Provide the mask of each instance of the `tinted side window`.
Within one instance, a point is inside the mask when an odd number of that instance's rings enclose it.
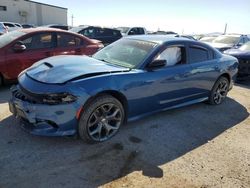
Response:
[[[120,32],[121,31],[113,30],[112,29],[113,35],[114,36],[120,36],[121,35]]]
[[[8,23],[4,23],[5,26],[11,27],[15,27],[15,25],[13,24]]]
[[[99,29],[97,33],[97,36],[112,36],[112,31],[109,29]]]
[[[80,46],[82,42],[83,41],[79,38],[72,35],[62,33],[58,33],[57,36],[57,46],[60,47],[65,47]]]
[[[193,63],[205,61],[209,60],[209,55],[208,50],[205,49],[201,47],[191,46],[189,49],[190,64],[191,63]]]
[[[83,30],[79,33],[85,36],[90,37],[90,38],[95,36],[95,32],[94,28],[88,28]]]
[[[43,34],[38,34],[34,35],[31,37],[24,39],[22,42],[26,45],[26,49],[38,49],[49,48],[53,47],[52,34],[53,33],[45,33]]]
[[[134,35],[138,34],[137,28],[133,28],[129,31],[128,35]]]
[[[138,34],[145,34],[144,31],[144,29],[142,28],[138,28],[139,32]]]
[[[167,66],[174,66],[187,63],[186,62],[186,56],[185,47],[179,46],[172,46],[168,47],[160,53],[157,55],[155,59],[163,59],[167,61],[166,67]]]

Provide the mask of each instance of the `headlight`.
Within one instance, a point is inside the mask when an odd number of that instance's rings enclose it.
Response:
[[[69,103],[73,102],[77,100],[77,97],[73,95],[66,93],[58,93],[56,94],[49,94],[44,96],[43,98],[43,102],[49,104],[62,104]]]

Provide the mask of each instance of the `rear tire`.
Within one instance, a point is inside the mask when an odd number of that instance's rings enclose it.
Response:
[[[228,79],[222,76],[222,77],[219,78],[214,85],[210,93],[209,100],[208,99],[209,104],[214,105],[218,105],[222,103],[225,99],[229,90],[229,83]]]
[[[78,131],[80,138],[89,143],[95,143],[102,142],[108,140],[115,135],[116,135],[120,127],[124,122],[125,116],[124,109],[120,101],[113,97],[109,95],[101,95],[92,101],[88,106],[84,107],[84,110],[80,118],[78,126]]]

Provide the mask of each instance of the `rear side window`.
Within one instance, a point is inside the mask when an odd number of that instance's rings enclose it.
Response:
[[[104,36],[102,37],[107,36],[112,36],[113,35],[112,30],[108,29],[104,29],[100,28],[101,29],[97,29],[97,34],[96,32],[97,36]]]
[[[113,36],[121,36],[121,35],[120,31],[116,30],[113,30]]]
[[[189,55],[190,63],[194,63],[201,62],[209,60],[209,54],[208,50],[202,47],[194,46],[190,46],[189,49]]]
[[[72,35],[62,33],[58,33],[57,36],[57,46],[60,47],[76,47],[81,45],[82,44],[82,40],[78,37],[76,37]]]
[[[38,34],[34,35],[31,37],[27,38],[22,41],[25,44],[26,48],[27,49],[38,49],[51,48],[53,47],[52,34],[53,33],[46,33],[42,34]]]
[[[138,34],[145,34],[144,29],[142,28],[138,28],[139,32]]]

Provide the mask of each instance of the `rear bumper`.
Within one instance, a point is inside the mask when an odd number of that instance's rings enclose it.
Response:
[[[39,104],[35,104],[25,101],[19,99],[13,96],[12,97],[9,102],[9,109],[16,117],[20,117],[21,121],[20,122],[20,126],[28,132],[35,135],[50,136],[55,136],[74,135],[77,131],[77,121],[76,117],[77,107],[74,103],[68,104],[55,105]]]

